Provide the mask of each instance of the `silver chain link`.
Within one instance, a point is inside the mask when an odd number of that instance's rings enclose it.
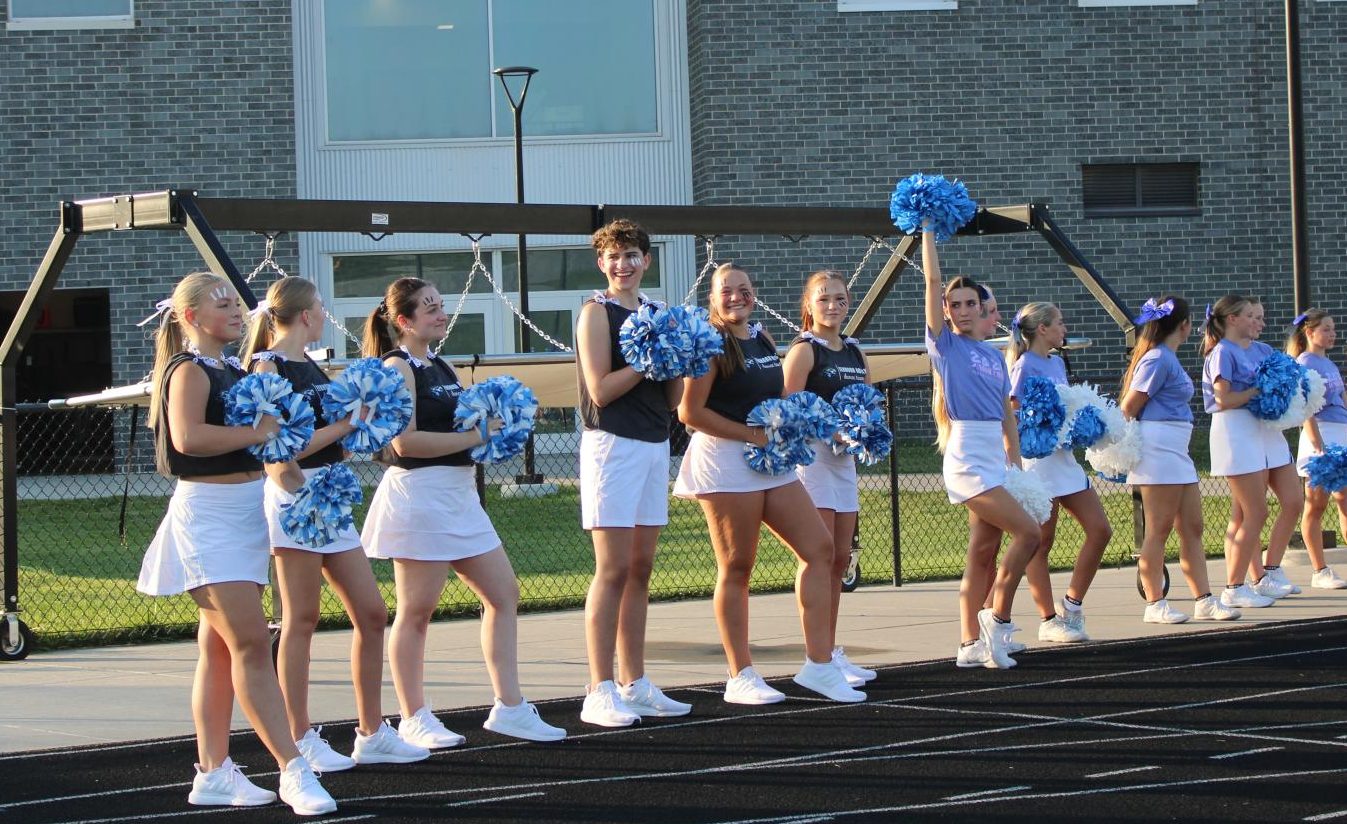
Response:
[[[480,271],[492,286],[494,292],[506,305],[518,319],[545,341],[555,348],[573,354],[574,350],[570,347],[550,336],[536,325],[530,318],[526,317],[510,298],[506,295],[488,269],[482,267]]]
[[[260,273],[269,268],[273,270],[281,277],[288,277],[287,273],[274,259],[276,235],[266,235],[264,258],[259,263],[245,279],[245,283],[251,283]]]
[[[802,332],[801,327],[791,321],[779,313],[759,298],[755,297],[755,302],[757,306],[761,308],[796,333]]]
[[[852,290],[872,255],[885,244],[881,237],[872,237],[868,248],[859,263],[855,268],[853,273],[847,284],[848,291]]]
[[[715,242],[718,236],[709,236],[704,238],[706,257],[706,261],[689,291],[683,300],[684,305],[694,305],[698,288],[707,275],[717,267],[714,257]]]
[[[463,309],[477,271],[482,271],[489,279],[489,275],[481,257],[480,240],[471,239],[474,261],[468,272],[465,284],[459,296],[455,309],[447,324],[445,335],[434,348],[434,352],[438,355],[455,327]]]

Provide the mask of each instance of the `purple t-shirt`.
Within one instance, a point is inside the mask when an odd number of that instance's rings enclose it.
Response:
[[[951,420],[978,421],[1000,421],[1004,418],[1005,400],[1010,390],[1008,373],[1000,353],[992,346],[952,332],[945,327],[935,339],[927,330],[925,342],[933,367],[942,381],[946,410]]]
[[[1050,355],[1046,358],[1031,351],[1025,351],[1010,368],[1010,397],[1018,398],[1023,384],[1026,379],[1034,376],[1047,378],[1057,385],[1068,384],[1068,379],[1064,361],[1056,355]]]
[[[1297,362],[1303,366],[1313,369],[1321,374],[1326,383],[1324,405],[1321,411],[1313,417],[1318,421],[1337,423],[1347,423],[1347,409],[1344,405],[1344,382],[1337,366],[1327,357],[1305,352],[1297,357]]]
[[[1202,387],[1205,410],[1209,413],[1221,412],[1221,407],[1216,403],[1213,387],[1215,379],[1222,378],[1229,383],[1232,391],[1243,391],[1253,386],[1256,369],[1261,362],[1273,353],[1272,348],[1261,341],[1253,340],[1246,349],[1226,339],[1222,339],[1209,353],[1204,361]]]
[[[1129,389],[1146,393],[1149,399],[1138,414],[1138,419],[1145,421],[1173,421],[1192,422],[1194,418],[1189,402],[1194,394],[1194,384],[1171,349],[1162,344],[1146,352],[1137,364],[1132,374]]]

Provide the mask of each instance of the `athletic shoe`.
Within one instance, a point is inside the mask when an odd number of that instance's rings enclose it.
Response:
[[[230,758],[226,757],[220,766],[208,772],[203,771],[200,764],[195,764],[196,770],[188,800],[190,804],[204,806],[218,805],[227,806],[257,806],[269,804],[276,800],[276,794],[252,784]]]
[[[334,751],[327,741],[320,736],[321,726],[315,730],[311,728],[295,743],[300,753],[315,771],[322,773],[345,771],[354,767],[357,762],[350,757]]]
[[[386,722],[381,722],[379,727],[373,734],[364,735],[357,729],[355,735],[355,742],[352,756],[354,763],[361,764],[396,763],[411,763],[423,760],[430,756],[430,749],[410,743],[401,738]]]
[[[1040,641],[1059,643],[1078,643],[1089,639],[1084,633],[1072,628],[1062,615],[1058,614],[1049,619],[1042,621],[1039,626],[1038,637]]]
[[[1187,622],[1190,616],[1171,607],[1166,599],[1162,599],[1156,602],[1147,605],[1143,614],[1143,622],[1162,624],[1179,624]]]
[[[486,729],[500,734],[531,741],[547,742],[563,740],[567,734],[564,729],[550,725],[542,720],[536,708],[524,699],[516,706],[506,706],[497,698],[487,719],[482,726]]]
[[[1085,628],[1085,621],[1083,609],[1078,608],[1073,610],[1067,608],[1065,599],[1062,600],[1062,608],[1057,615],[1063,622],[1082,643],[1090,640]]]
[[[639,721],[640,715],[625,703],[612,680],[606,680],[591,689],[587,689],[580,717],[583,722],[604,727],[627,727]]]
[[[844,674],[849,685],[857,687],[877,678],[877,672],[856,665],[847,658],[843,647],[837,645],[832,652],[832,661]]]
[[[1347,588],[1347,582],[1336,574],[1331,568],[1327,566],[1313,573],[1311,581],[1311,587],[1323,589],[1342,589]]]
[[[866,694],[853,688],[847,684],[845,674],[830,661],[826,663],[819,663],[807,660],[793,678],[794,683],[834,701],[852,703],[864,701]]]
[[[1246,584],[1253,593],[1272,600],[1284,598],[1291,594],[1291,589],[1289,585],[1285,585],[1278,581],[1270,574],[1265,574],[1260,580],[1251,584]]]
[[[618,691],[621,699],[631,711],[640,716],[667,717],[676,717],[688,715],[691,711],[693,705],[674,700],[668,697],[655,685],[643,676],[630,684],[620,687]]]
[[[1224,606],[1239,608],[1262,608],[1274,604],[1274,598],[1266,597],[1257,593],[1246,583],[1234,588],[1227,587],[1222,590],[1220,597],[1221,602]]]
[[[751,665],[743,668],[738,674],[727,680],[723,700],[729,703],[749,705],[761,705],[777,703],[785,699],[785,695],[767,684]]]
[[[994,668],[995,665],[991,663],[990,655],[984,641],[978,639],[969,644],[959,646],[956,657],[956,666],[960,668]]]
[[[1240,611],[1222,603],[1221,599],[1213,595],[1209,595],[1195,601],[1194,617],[1198,620],[1213,620],[1217,621],[1236,620],[1241,617]]]
[[[991,608],[980,610],[977,615],[981,639],[987,646],[990,662],[988,666],[995,668],[1010,668],[1016,666],[1016,662],[1011,658],[1008,649],[1010,641],[1010,636],[1014,631],[1013,622],[1002,623],[996,620]]]
[[[321,785],[309,764],[301,756],[293,759],[286,765],[280,776],[279,794],[282,801],[290,806],[296,814],[305,816],[325,814],[336,810],[337,806],[333,798]]]
[[[1014,633],[1018,633],[1022,630],[1012,620],[1008,626],[1007,644],[1006,648],[1008,653],[1012,655],[1025,651],[1027,649],[1027,645],[1013,638]]]
[[[431,711],[428,705],[421,708],[411,717],[402,717],[397,729],[398,734],[405,742],[431,750],[457,746],[466,742],[464,736],[447,729]]]
[[[1266,569],[1267,576],[1272,578],[1277,582],[1289,588],[1289,594],[1299,594],[1303,591],[1299,586],[1290,581],[1281,567]]]

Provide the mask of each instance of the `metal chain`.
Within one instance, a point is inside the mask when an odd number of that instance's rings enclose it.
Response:
[[[281,277],[286,277],[287,273],[274,259],[274,249],[277,236],[268,234],[266,238],[264,257],[245,279],[245,283],[251,283],[260,273],[269,268],[273,270]]]
[[[707,275],[715,269],[717,265],[714,259],[715,242],[718,236],[708,236],[703,238],[706,252],[706,261],[689,291],[683,300],[684,305],[694,305],[698,288]]]
[[[756,305],[761,308],[796,333],[802,332],[801,327],[791,321],[773,309],[759,298],[755,298]]]
[[[556,349],[570,353],[574,353],[573,349],[549,335],[541,329],[514,304],[501,288],[488,269],[482,267],[481,272],[491,285],[496,295],[500,298],[519,320]]]
[[[852,290],[869,260],[876,250],[880,248],[884,245],[883,238],[877,237],[870,237],[870,244],[864,255],[855,269],[847,285],[848,291]]]
[[[455,308],[446,328],[445,335],[434,348],[434,352],[438,355],[455,327],[463,309],[477,271],[481,271],[489,277],[481,256],[480,240],[471,238],[474,260],[468,272],[465,284],[460,294]]]

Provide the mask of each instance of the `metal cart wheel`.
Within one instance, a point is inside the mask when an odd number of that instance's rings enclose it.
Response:
[[[1170,587],[1170,578],[1167,567],[1168,566],[1162,565],[1162,598],[1167,597]],[[1138,592],[1143,600],[1147,600],[1145,591],[1139,568],[1136,577],[1136,585]]]
[[[8,614],[0,624],[0,660],[12,661],[25,659],[31,651],[34,643],[34,635],[27,625],[12,614]]]

